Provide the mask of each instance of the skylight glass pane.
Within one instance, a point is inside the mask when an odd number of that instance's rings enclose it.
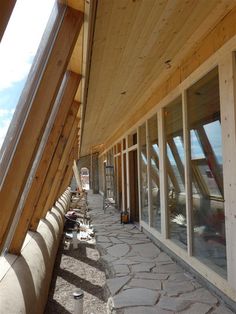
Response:
[[[221,128],[220,121],[218,120],[204,125],[204,129],[210,142],[211,146],[213,150],[218,163],[222,165],[222,141]]]
[[[184,152],[183,141],[181,137],[179,136],[177,136],[173,138],[175,144],[181,160],[184,165]]]
[[[55,0],[18,0],[16,4],[0,45],[0,129],[0,149],[3,142],[8,128],[15,110],[29,73],[40,42],[50,16]]]
[[[192,130],[190,131],[191,141],[191,153],[192,159],[200,159],[205,158],[205,156],[203,152],[202,148],[196,135],[194,130]]]

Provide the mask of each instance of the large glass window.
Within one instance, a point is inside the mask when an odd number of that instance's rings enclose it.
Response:
[[[220,114],[219,83],[217,67],[190,88],[187,93],[189,128],[190,132],[191,152],[192,181],[194,181],[197,187],[193,192],[192,196],[193,218],[193,241],[194,255],[210,267],[222,275],[226,275],[226,250],[225,227],[224,205],[223,184],[222,149]]]
[[[148,190],[147,169],[147,153],[146,132],[146,125],[145,123],[140,127],[139,128],[139,135],[140,155],[140,184],[141,204],[141,219],[146,222],[148,223],[149,221],[148,206]]]
[[[167,157],[166,164],[168,179],[168,186],[167,201],[168,207],[169,229],[169,237],[179,245],[185,249],[187,246],[187,238],[186,215],[186,195],[185,190],[184,167],[184,156],[183,133],[182,103],[180,97],[166,107],[164,112],[166,137],[166,153]]]
[[[150,167],[151,189],[151,211],[152,217],[151,222],[152,226],[160,232],[161,232],[161,221],[160,198],[160,191],[159,168],[159,151],[157,121],[157,115],[155,115],[150,119],[148,121],[148,126],[150,157]]]
[[[19,99],[26,82],[30,69],[32,65],[41,39],[53,7],[55,0],[43,0],[39,1],[25,0],[18,0],[15,6],[0,45],[0,129],[0,149],[2,145],[10,123]]]

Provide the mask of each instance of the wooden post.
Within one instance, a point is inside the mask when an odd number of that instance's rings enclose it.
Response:
[[[50,192],[48,196],[45,204],[43,207],[43,212],[42,217],[45,217],[48,210],[50,210],[57,198],[57,195],[59,187],[63,178],[64,173],[70,154],[71,151],[73,147],[77,142],[77,124],[75,124],[72,129],[61,158],[56,174],[53,178],[53,180],[52,184],[50,188]],[[75,122],[77,123],[77,119]]]
[[[193,252],[193,236],[192,215],[192,191],[191,170],[192,172],[191,165],[191,152],[190,133],[188,123],[187,101],[187,92],[183,91],[182,95],[182,99],[183,125],[183,134],[184,142],[185,162],[184,160],[185,168],[184,166],[185,172],[185,182],[186,204],[186,210],[187,232],[187,248],[189,256],[192,256]]]
[[[150,228],[152,224],[152,196],[151,185],[152,187],[151,178],[151,168],[150,147],[150,140],[149,129],[148,120],[146,120],[146,145],[147,163],[147,168],[146,166],[147,171],[147,175],[148,193],[148,215],[149,219],[148,222]]]
[[[38,223],[42,216],[43,209],[50,191],[52,184],[53,180],[55,176],[64,151],[65,147],[71,136],[72,129],[75,130],[77,126],[76,115],[76,114],[72,117],[70,117],[72,121],[73,122],[68,123],[68,120],[63,129],[63,130],[62,134],[58,143],[48,170],[41,190],[39,194],[39,197],[32,210],[34,211],[30,224],[30,229],[35,231],[37,228]],[[70,125],[73,123],[73,126]]]
[[[160,161],[160,165],[159,169],[160,175],[160,185],[161,187],[160,192],[161,214],[161,232],[164,238],[168,238],[169,232],[169,228],[168,219],[169,217],[167,199],[167,179],[168,181],[167,175],[167,171],[166,167],[167,163],[166,144],[165,136],[164,121],[163,109],[159,109],[161,110],[158,113],[158,129],[159,141]]]
[[[79,108],[79,103],[73,103],[74,96],[75,96],[80,79],[80,76],[72,72],[66,72],[61,88],[55,102],[56,112],[54,119],[51,122],[52,126],[49,127],[50,134],[48,136],[47,141],[35,172],[35,174],[24,203],[19,220],[8,251],[13,254],[19,254],[25,237],[28,230],[29,224],[33,214],[34,205],[39,196],[44,181],[51,161],[64,125],[71,122],[71,116],[75,116]]]
[[[222,59],[219,64],[220,98],[221,112],[223,159],[224,188],[225,204],[225,219],[226,239],[227,265],[228,281],[230,285],[236,292],[236,274],[235,270],[236,260],[236,245],[235,241],[236,233],[236,164],[235,160],[236,152],[236,83],[235,77],[236,73],[235,58],[235,54],[230,51]]]
[[[58,192],[57,190],[55,201],[59,198],[61,194],[65,191],[69,184],[73,173],[73,163],[74,159],[75,151],[76,150],[78,145],[76,140],[76,142],[74,146],[71,151],[65,166],[63,175],[61,177],[61,182],[58,183]]]
[[[0,198],[0,227],[0,248],[2,248],[6,238],[28,177],[38,149],[40,142],[42,138],[44,129],[53,106],[54,101],[59,89],[62,79],[67,67],[83,21],[83,14],[70,8],[67,8],[62,18],[56,38],[52,43],[52,47],[48,56],[41,79],[34,93],[30,108],[18,139],[17,145],[10,160],[6,171],[1,183]]]

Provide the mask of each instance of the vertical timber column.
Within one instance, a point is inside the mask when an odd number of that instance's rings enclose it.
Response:
[[[77,120],[76,118],[74,126],[72,128],[71,133],[67,142],[60,161],[58,168],[54,177],[53,178],[52,184],[50,188],[50,191],[45,204],[43,206],[43,210],[42,217],[46,216],[47,211],[51,209],[57,198],[57,193],[60,185],[63,178],[64,172],[72,149],[76,143],[77,141]]]
[[[236,152],[236,91],[235,87],[236,81],[235,74],[236,76],[235,54],[230,51],[223,57],[219,63],[220,97],[221,113],[223,156],[224,189],[225,205],[225,216],[226,238],[227,264],[227,269],[228,281],[232,288],[236,291],[236,274],[235,270],[236,260],[236,244],[235,240],[236,236],[236,158],[235,160]]]
[[[61,136],[59,140],[51,162],[44,181],[39,197],[34,205],[33,211],[34,211],[32,218],[31,217],[30,228],[31,230],[35,231],[37,228],[38,223],[42,216],[43,209],[49,194],[50,190],[52,186],[53,180],[55,176],[64,151],[70,136],[71,132],[72,129],[77,127],[76,114],[78,113],[74,112],[74,114],[71,118],[71,122],[70,123],[66,123],[63,129]],[[73,124],[72,126],[70,125]]]
[[[162,187],[160,191],[161,213],[161,232],[164,238],[168,238],[168,216],[167,195],[167,169],[166,171],[167,162],[165,140],[165,133],[164,118],[163,109],[161,108],[158,113],[158,127],[159,141],[160,159],[159,163],[160,179],[160,187]]]
[[[93,175],[92,180],[92,186],[93,192],[94,194],[98,194],[99,192],[99,180],[98,175],[99,177],[98,170],[98,153],[93,153],[92,162],[93,160],[92,165],[92,167],[91,167]]]

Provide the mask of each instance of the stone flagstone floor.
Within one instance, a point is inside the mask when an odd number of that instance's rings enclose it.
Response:
[[[107,279],[106,284],[109,297],[108,302],[108,313],[117,314],[169,314],[173,313],[190,314],[204,314],[208,313],[217,314],[228,314],[233,313],[211,292],[196,281],[191,274],[187,272],[173,261],[167,254],[163,252],[144,234],[137,229],[133,224],[121,225],[119,213],[115,209],[107,208],[105,215],[102,209],[102,198],[98,195],[93,195],[89,193],[89,206],[93,224],[96,234],[97,248],[100,252],[101,260],[105,266]]]

